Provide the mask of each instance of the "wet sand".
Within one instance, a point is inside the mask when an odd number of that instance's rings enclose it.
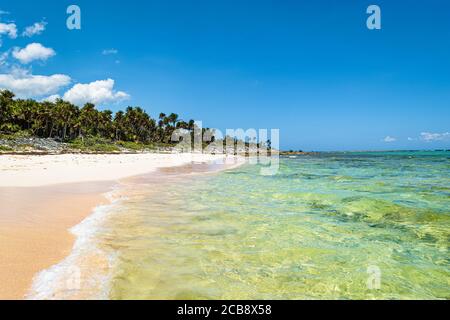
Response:
[[[89,215],[94,207],[100,204],[109,202],[101,195],[110,189],[112,183],[84,183],[82,184],[59,185],[36,188],[0,188],[0,299],[23,299],[36,273],[56,263],[69,254],[73,245],[74,237],[69,231],[70,227],[76,225]]]

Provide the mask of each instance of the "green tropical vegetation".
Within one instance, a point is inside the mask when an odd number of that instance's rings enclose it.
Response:
[[[87,103],[81,108],[61,99],[51,102],[47,101],[39,102],[32,99],[14,99],[15,95],[10,91],[3,89],[0,93],[0,132],[10,134],[22,131],[27,131],[33,136],[45,138],[54,138],[63,141],[73,141],[79,138],[92,137],[99,137],[113,141],[118,141],[146,143],[154,142],[169,143],[174,130],[178,128],[193,130],[195,125],[193,119],[187,122],[180,119],[178,115],[173,113],[168,115],[161,113],[158,120],[152,119],[141,107],[129,107],[124,111],[119,111],[114,114],[109,110],[98,111],[93,103]]]
[[[195,126],[194,120],[184,121],[175,113],[168,114],[160,113],[158,119],[153,119],[140,107],[127,107],[125,111],[119,111],[115,113],[109,110],[98,110],[93,103],[87,103],[81,108],[69,102],[59,99],[54,102],[45,101],[39,102],[32,99],[15,99],[14,93],[8,90],[0,90],[0,137],[25,137],[49,138],[66,143],[81,150],[108,151],[115,151],[121,147],[132,150],[140,150],[150,146],[172,145],[171,137],[175,129],[184,129],[193,133]],[[9,147],[2,146],[3,151]]]
[[[201,140],[204,147],[214,142],[228,148],[232,145],[239,149],[238,145],[244,146],[245,150],[235,152],[247,152],[251,148],[259,148],[261,144],[248,140],[244,141],[235,137],[226,136],[225,139],[216,139],[214,129],[205,128],[199,129],[194,120],[184,121],[175,113],[166,114],[160,113],[158,119],[153,119],[142,107],[128,107],[124,110],[114,113],[110,110],[98,110],[94,104],[88,102],[81,108],[69,102],[59,99],[54,102],[15,98],[14,93],[8,90],[0,90],[0,152],[6,152],[15,151],[17,145],[2,145],[2,140],[15,141],[21,141],[22,151],[33,150],[32,139],[39,139],[52,142],[50,144],[59,143],[69,147],[63,151],[100,152],[138,151],[161,148],[171,148],[190,135],[190,142],[198,141],[199,137],[194,135],[201,133],[204,138],[209,136],[208,143]],[[171,141],[176,129],[181,129],[182,135],[178,136],[176,141]],[[270,140],[263,144],[270,149]],[[187,145],[187,151],[193,145]]]

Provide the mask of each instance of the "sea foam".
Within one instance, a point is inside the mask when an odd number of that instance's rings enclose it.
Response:
[[[114,212],[114,208],[126,198],[120,195],[118,188],[114,188],[113,190],[103,195],[110,203],[106,205],[101,205],[96,207],[91,214],[80,223],[69,230],[76,238],[71,253],[64,259],[60,262],[38,273],[33,280],[32,286],[25,299],[37,300],[50,299],[108,299],[111,268],[115,260],[115,253],[108,251],[101,247],[98,237],[98,233],[104,230],[104,223]]]

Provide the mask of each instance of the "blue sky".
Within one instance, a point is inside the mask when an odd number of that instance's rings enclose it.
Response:
[[[23,77],[29,80],[20,95],[42,99],[55,94],[80,101],[86,90],[106,89],[106,95],[98,100],[100,106],[116,110],[129,105],[143,106],[153,117],[162,112],[176,112],[183,118],[195,118],[214,128],[279,128],[281,148],[288,149],[319,150],[417,149],[450,148],[450,18],[450,3],[446,1],[255,1],[212,0],[206,1],[56,1],[52,0],[28,1],[2,1],[0,10],[8,12],[0,15],[1,54],[5,54],[0,71],[0,87],[16,86]],[[372,3],[381,7],[382,30],[368,30],[366,26],[366,9]],[[81,7],[81,30],[67,30],[66,25],[66,9],[71,3]],[[31,43],[38,43],[54,52],[27,63],[27,52],[17,53]],[[45,81],[55,73],[66,77],[49,79],[56,82],[54,91],[42,93],[37,81]],[[37,22],[43,22],[44,30],[31,36],[24,35],[23,30]],[[1,24],[17,26],[16,37],[4,30],[1,35]],[[110,82],[95,81],[113,79],[114,85]]]

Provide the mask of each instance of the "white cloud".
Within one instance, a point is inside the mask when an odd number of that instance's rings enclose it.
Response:
[[[4,35],[4,34],[8,35],[11,39],[17,38],[17,28],[15,24],[13,23],[0,23],[0,35]]]
[[[60,95],[56,94],[49,96],[43,99],[42,100],[42,101],[55,102],[56,100],[61,98]]]
[[[440,141],[450,139],[450,132],[440,133],[434,133],[426,132],[422,132],[420,138],[420,139],[425,141],[427,142],[436,141]]]
[[[410,137],[408,137],[407,140],[410,141],[414,141],[417,139]]]
[[[44,31],[47,24],[47,22],[43,21],[39,22],[37,22],[30,26],[26,27],[26,28],[22,34],[22,36],[31,37],[35,35],[39,35],[40,34]]]
[[[383,141],[388,143],[397,141],[397,139],[395,138],[390,136],[386,136],[383,140]]]
[[[0,10],[0,15],[6,15],[10,14],[10,12],[2,10]]]
[[[0,23],[0,48],[2,45],[2,38],[1,40],[2,35],[7,35],[9,38],[13,39],[17,38],[17,26],[13,23]]]
[[[16,48],[14,49],[12,55],[18,60],[22,63],[25,64],[29,63],[35,60],[40,60],[44,61],[56,54],[52,48],[47,48],[43,46],[39,43],[30,43],[24,49]]]
[[[102,52],[103,55],[113,55],[118,53],[118,50],[113,48],[111,49],[104,49]]]
[[[71,79],[69,76],[61,74],[56,74],[48,76],[40,75],[32,75],[29,71],[21,69],[14,69],[10,74],[0,74],[0,89],[7,89],[12,91],[20,98],[26,98],[39,97],[56,93],[63,87],[71,83]]]
[[[86,84],[76,84],[69,90],[64,94],[63,99],[72,103],[80,106],[88,102],[98,105],[105,103],[113,103],[121,101],[129,98],[130,96],[126,93],[122,91],[114,91],[114,80],[110,79],[105,80],[100,80],[96,81]]]
[[[7,51],[0,54],[0,67],[5,65],[8,63],[6,62],[9,55],[9,51]]]

